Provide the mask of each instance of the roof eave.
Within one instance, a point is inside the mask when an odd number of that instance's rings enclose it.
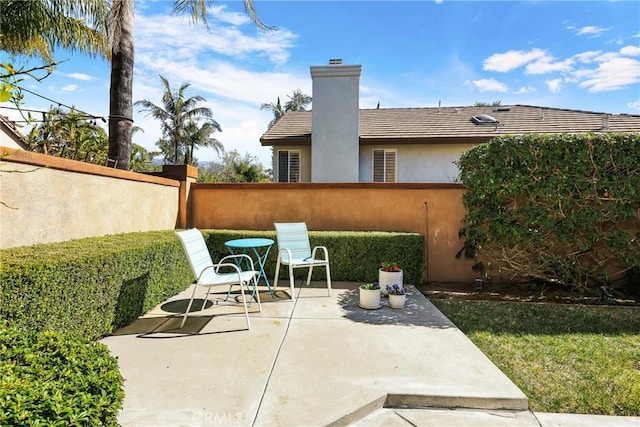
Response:
[[[260,137],[260,142],[262,146],[284,146],[307,145],[311,145],[311,134],[306,135],[300,135],[284,137],[273,138],[265,137]]]

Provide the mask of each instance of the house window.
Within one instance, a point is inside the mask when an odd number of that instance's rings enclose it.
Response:
[[[300,151],[286,150],[284,151],[278,151],[278,182],[300,182]]]
[[[396,182],[396,165],[397,151],[390,149],[373,149],[373,182]]]

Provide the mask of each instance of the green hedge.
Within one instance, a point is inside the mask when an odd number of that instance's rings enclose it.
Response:
[[[110,333],[119,327],[127,324],[167,298],[185,289],[192,281],[192,274],[179,241],[172,230],[156,232],[131,233],[1,250],[0,280],[2,284],[0,295],[0,319],[5,319],[26,330],[35,331],[53,330],[89,338],[96,338]]]
[[[0,426],[118,426],[117,417],[124,398],[123,379],[118,369],[117,360],[109,354],[107,347],[102,344],[50,331],[41,333],[29,332],[8,326],[5,321],[0,320]]]
[[[404,281],[408,284],[422,284],[425,264],[424,253],[424,237],[416,233],[388,232],[309,231],[310,246],[326,246],[329,254],[332,280],[354,282],[369,282],[377,280],[378,269],[382,261],[397,261],[404,271]],[[215,259],[230,254],[223,242],[234,239],[257,237],[269,238],[277,242],[275,231],[221,230],[205,230],[207,244]],[[265,266],[265,271],[270,281],[274,278],[277,256],[277,243],[274,243],[270,250]],[[315,268],[313,274],[312,280],[325,280],[325,268]],[[306,279],[307,269],[298,269],[294,272],[296,278]],[[288,272],[286,268],[280,268],[280,279],[288,279]]]
[[[528,280],[535,279],[582,288],[609,285],[614,281],[624,279],[625,272],[640,265],[640,133],[604,133],[581,135],[564,134],[508,136],[498,137],[463,154],[457,163],[461,169],[461,180],[466,189],[463,200],[467,211],[462,235],[467,238],[462,253],[469,257],[487,260],[507,278]],[[488,264],[477,263],[475,267],[480,270]]]
[[[166,299],[186,289],[194,279],[180,242],[173,230],[155,232],[133,233],[0,250],[0,284],[0,317],[26,330],[36,331],[53,330],[89,338],[104,336],[135,319]],[[339,281],[372,281],[377,279],[377,269],[381,261],[396,261],[405,269],[405,283],[422,284],[424,264],[423,236],[411,233],[358,232],[313,232],[309,233],[312,246],[323,245],[329,249],[332,279]],[[214,261],[230,253],[224,244],[227,240],[248,237],[265,237],[277,240],[273,231],[202,230]],[[265,269],[270,280],[273,279],[278,245],[274,244],[270,252]],[[324,268],[315,268],[312,280],[324,280]],[[306,272],[301,269],[295,271],[296,277],[306,278]],[[281,279],[288,278],[287,269],[281,269]]]

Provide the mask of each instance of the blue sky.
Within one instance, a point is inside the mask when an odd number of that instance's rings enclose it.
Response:
[[[223,130],[215,136],[227,149],[254,156],[268,168],[271,163],[271,150],[258,142],[273,115],[259,106],[264,102],[275,102],[279,95],[283,103],[296,88],[312,96],[309,66],[326,65],[331,58],[341,58],[346,65],[361,64],[360,108],[414,107],[465,106],[480,101],[532,105],[613,113],[640,114],[640,2],[632,1],[310,1],[254,1],[260,19],[277,30],[263,33],[247,18],[241,1],[215,2],[210,9],[210,29],[190,26],[186,18],[170,16],[172,1],[136,0],[135,34],[136,54],[133,100],[147,99],[159,105],[163,89],[158,74],[165,76],[174,88],[189,82],[188,96],[203,95]],[[99,116],[108,116],[109,63],[57,50],[55,58],[64,61],[51,76],[39,83],[24,82],[26,88],[56,101]],[[135,109],[134,122],[145,131],[134,135],[134,141],[153,151],[160,134],[158,122]],[[26,93],[26,108],[47,109],[51,102]],[[204,149],[195,154],[202,161],[217,160],[214,150]],[[15,118],[15,113],[0,106],[0,113]]]

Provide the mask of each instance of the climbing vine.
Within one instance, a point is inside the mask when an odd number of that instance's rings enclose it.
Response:
[[[457,163],[461,170],[461,180],[466,189],[463,201],[467,211],[460,234],[466,240],[458,255],[476,259],[475,270],[489,274],[495,270],[510,280],[540,280],[583,288],[608,285],[613,281],[624,278],[626,272],[640,265],[640,133],[604,133],[600,134],[572,135],[565,134],[508,136],[498,137],[463,154]]]

